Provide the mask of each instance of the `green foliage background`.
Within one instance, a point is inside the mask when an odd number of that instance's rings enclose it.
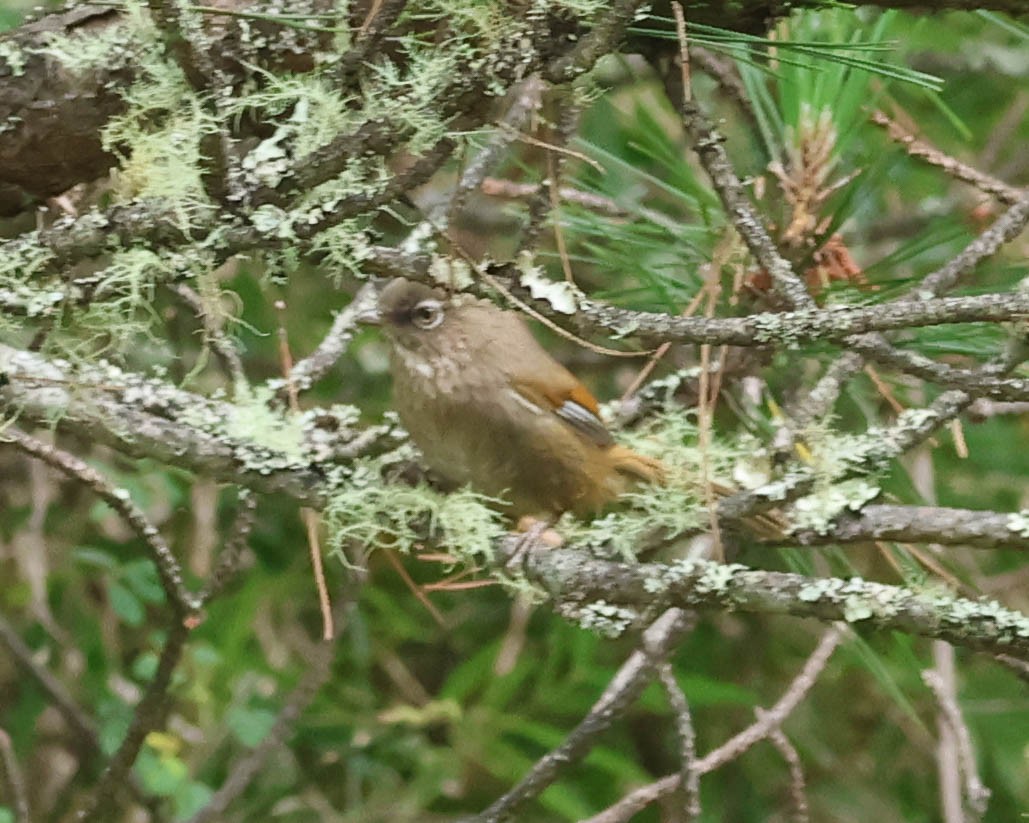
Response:
[[[443,620],[439,625],[379,551],[368,558],[368,581],[345,622],[332,677],[295,730],[226,820],[442,821],[488,806],[581,719],[634,645],[635,637],[603,638],[570,625],[543,607],[528,609],[498,586],[430,595]],[[974,165],[986,156],[992,171],[1014,185],[1028,184],[1026,96],[1029,38],[1023,26],[986,14],[907,15],[843,11],[796,14],[778,35],[808,46],[780,46],[781,63],[771,66],[754,56],[765,46],[711,31],[695,31],[697,40],[736,58],[757,117],[756,129],[699,73],[696,94],[721,115],[740,174],[765,175],[768,190],[762,204],[771,220],[783,220],[774,180],[765,171],[808,114],[829,110],[839,136],[834,149],[839,175],[861,172],[830,201],[835,224],[876,290],[835,285],[822,299],[886,300],[958,252],[981,228],[971,213],[985,198],[905,155],[866,119],[871,105],[902,109],[925,139]],[[0,606],[43,660],[96,715],[104,746],[113,751],[127,726],[133,697],[153,672],[160,640],[151,618],[163,599],[154,568],[107,508],[36,466],[30,488],[26,461],[7,453],[0,527]],[[263,498],[243,572],[195,631],[174,683],[176,704],[166,731],[150,736],[135,773],[145,789],[167,799],[177,819],[188,819],[223,781],[232,764],[258,743],[305,667],[320,624],[298,507],[281,499]],[[600,162],[607,172],[573,160],[566,169],[569,184],[613,199],[630,217],[618,221],[572,204],[560,210],[577,276],[585,289],[628,307],[681,311],[701,285],[699,272],[725,231],[725,219],[655,78],[636,60],[609,58],[595,74],[574,150]],[[934,756],[936,707],[919,674],[932,663],[928,643],[897,635],[854,638],[845,645],[785,727],[805,766],[813,820],[939,820]],[[813,647],[823,627],[787,618],[705,615],[673,660],[694,712],[701,754],[717,746],[778,698]],[[312,351],[356,286],[351,275],[298,268],[280,280],[254,260],[219,282],[237,306],[234,331],[253,382],[279,374],[274,300],[286,300],[285,324],[294,353]],[[963,427],[970,456],[960,459],[948,434],[930,451],[931,489],[912,481],[910,463],[894,466],[885,489],[908,503],[932,494],[940,504],[1014,512],[1029,505],[1029,420],[1001,416]],[[561,821],[587,818],[640,784],[678,769],[676,742],[663,695],[653,686],[587,759],[544,794],[526,820]],[[1014,821],[1029,812],[1029,700],[1023,684],[988,660],[960,652],[959,696],[973,735],[983,780],[993,791],[988,821]],[[197,577],[209,569],[215,533],[230,523],[237,497],[173,467],[96,451],[94,461],[150,513]],[[785,820],[787,776],[781,756],[766,743],[703,781],[704,821]],[[195,390],[217,387],[217,370],[204,357],[194,321],[159,292],[143,330],[132,328],[129,360],[138,367],[161,363]],[[305,404],[355,403],[372,422],[390,406],[384,345],[375,332],[362,332],[345,361],[304,398]],[[43,694],[0,657],[0,723],[33,773],[47,774],[55,723]],[[945,551],[937,558],[962,585],[1024,610],[1029,607],[1024,560],[1017,553]],[[877,550],[865,547],[773,553],[751,548],[742,561],[755,566],[901,580]],[[941,328],[910,333],[904,345],[963,363],[991,355],[1002,337],[995,328]],[[604,399],[623,389],[637,367],[550,342]],[[46,578],[34,589],[9,548],[26,531],[40,487],[49,490],[43,525]],[[890,413],[874,383],[862,376],[839,406],[839,427],[859,431]],[[776,355],[763,372],[780,398],[818,371],[787,350]],[[1027,273],[1017,250],[985,265],[967,292],[1011,286]],[[726,439],[772,432],[773,408],[743,414],[720,408],[718,429]],[[481,246],[503,256],[521,214],[514,205],[495,210],[496,232],[478,232]],[[497,177],[538,180],[540,164],[526,150],[515,152]],[[934,585],[900,546],[887,548],[910,585]],[[435,564],[400,558],[416,583],[430,583],[444,574]],[[400,238],[411,216],[401,211],[376,227],[384,239]],[[924,404],[926,388],[897,382],[892,389],[904,404]],[[1020,105],[1022,114],[995,145],[996,128]],[[352,571],[331,561],[328,574],[335,589]],[[19,12],[4,7],[0,21],[15,26]],[[689,365],[693,353],[680,351],[668,365]],[[652,808],[639,821],[669,820]]]

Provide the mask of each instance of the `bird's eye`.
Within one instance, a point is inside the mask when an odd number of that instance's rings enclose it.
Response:
[[[413,323],[420,328],[427,330],[435,328],[442,322],[444,315],[443,304],[437,300],[424,300],[416,305],[412,311],[411,318]]]

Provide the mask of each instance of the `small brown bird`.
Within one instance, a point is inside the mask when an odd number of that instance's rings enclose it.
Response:
[[[391,342],[395,408],[431,468],[456,485],[468,484],[481,493],[507,501],[506,511],[514,519],[529,517],[552,519],[565,511],[592,516],[626,490],[631,481],[659,482],[664,479],[661,463],[617,444],[598,416],[598,402],[582,384],[538,344],[519,315],[467,295],[447,296],[443,291],[398,278],[381,290],[376,319]]]

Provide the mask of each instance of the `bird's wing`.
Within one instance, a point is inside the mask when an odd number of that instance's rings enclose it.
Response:
[[[610,447],[615,442],[599,416],[599,403],[584,385],[538,343],[520,317],[513,312],[502,312],[491,305],[479,302],[465,313],[466,322],[476,324],[481,332],[476,336],[484,342],[478,356],[492,359],[498,370],[506,375],[510,387],[517,396],[535,408],[555,414],[560,420],[590,442],[602,447]]]
[[[523,376],[512,378],[512,388],[523,398],[537,407],[552,412],[578,433],[598,446],[607,447],[614,443],[612,436],[598,415],[599,409],[596,399],[575,377],[553,360],[544,380]]]

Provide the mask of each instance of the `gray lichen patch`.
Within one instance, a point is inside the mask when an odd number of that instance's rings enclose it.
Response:
[[[617,638],[639,621],[639,614],[632,609],[611,604],[602,599],[585,605],[575,604],[562,604],[557,608],[563,617],[576,623],[582,628],[608,638]]]
[[[866,503],[877,497],[882,492],[878,486],[860,478],[856,478],[827,485],[795,501],[789,509],[789,533],[810,529],[821,535],[828,534],[835,519],[844,511],[857,511]]]

